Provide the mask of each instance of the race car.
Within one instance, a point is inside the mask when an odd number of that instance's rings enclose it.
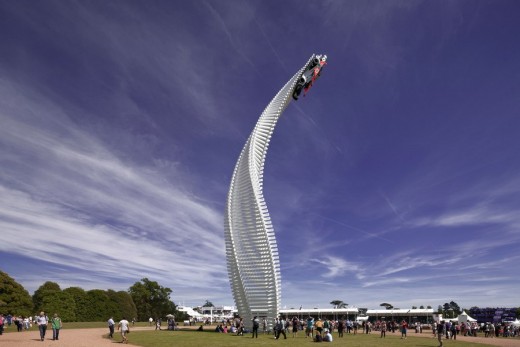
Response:
[[[293,95],[293,99],[297,101],[303,89],[305,95],[312,86],[314,82],[320,75],[322,70],[326,63],[327,57],[326,55],[316,55],[311,61],[299,80],[294,90]]]

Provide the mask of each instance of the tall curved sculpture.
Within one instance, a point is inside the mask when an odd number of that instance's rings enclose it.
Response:
[[[304,73],[309,70],[311,63],[316,56],[314,54],[309,60],[285,85],[276,95],[263,112],[248,139],[239,157],[234,170],[227,199],[225,214],[225,240],[228,272],[233,296],[240,316],[244,319],[244,324],[249,327],[253,316],[266,317],[270,328],[280,308],[281,288],[281,281],[278,251],[274,231],[263,195],[263,178],[264,164],[269,143],[273,132],[279,118],[290,102],[298,84],[299,92],[305,79]],[[312,81],[320,74],[318,70]]]

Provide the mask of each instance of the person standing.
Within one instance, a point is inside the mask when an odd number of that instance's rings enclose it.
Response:
[[[257,316],[253,316],[255,317],[252,320],[253,325],[252,334],[252,338],[256,337],[255,336],[255,334],[257,339],[258,337],[258,331],[260,323],[259,318],[258,320]]]
[[[320,334],[321,336],[323,329],[323,323],[321,319],[322,318],[318,318],[318,319],[315,323],[314,325],[317,332],[321,333]]]
[[[2,335],[3,334],[5,321],[6,321],[3,315],[1,313],[0,315],[0,335]]]
[[[386,321],[383,320],[381,324],[381,338],[386,338],[386,335],[387,325]]]
[[[113,319],[113,317],[110,317],[107,323],[108,323],[109,331],[109,336],[112,340],[113,336],[115,327],[115,323]]]
[[[59,334],[60,330],[62,327],[62,322],[57,313],[56,312],[51,320],[51,324],[53,331],[53,340],[59,340]]]
[[[342,316],[341,318],[338,322],[338,337],[343,337],[343,333],[346,325],[344,316],[343,318]]]
[[[310,316],[307,318],[306,333],[306,338],[309,337],[313,338],[314,322],[314,318]]]
[[[403,320],[400,327],[401,329],[401,339],[406,339],[407,337],[407,333],[408,323],[404,320]]]
[[[41,311],[36,321],[38,325],[40,334],[41,341],[44,341],[45,336],[47,328],[48,322],[48,318],[45,314],[44,311]]]
[[[292,326],[293,338],[295,338],[298,332],[298,327],[300,323],[298,317],[296,316],[294,316],[292,320]]]
[[[124,317],[123,318],[118,324],[118,330],[121,330],[122,340],[123,338],[122,343],[123,343],[127,344],[128,342],[127,334],[130,332],[129,328],[129,324],[128,320]]]

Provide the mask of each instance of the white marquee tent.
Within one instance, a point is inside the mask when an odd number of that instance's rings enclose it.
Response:
[[[468,315],[464,310],[457,318],[457,320],[459,323],[476,322],[477,320]]]

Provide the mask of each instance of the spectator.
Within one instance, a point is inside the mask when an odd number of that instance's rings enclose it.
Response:
[[[62,327],[62,323],[61,318],[59,318],[57,313],[55,313],[53,318],[51,319],[51,323],[53,331],[53,340],[59,340],[59,334],[60,330]]]
[[[382,321],[381,326],[381,338],[386,338],[386,335],[387,325],[386,321]]]
[[[127,334],[130,332],[129,327],[129,323],[124,316],[123,319],[119,322],[118,326],[118,330],[121,330],[122,342],[122,343],[127,344],[128,342]]]
[[[257,316],[253,316],[255,317],[252,320],[253,327],[252,334],[252,338],[256,337],[255,336],[255,334],[257,339],[258,337],[258,330],[260,323],[259,318],[258,320]]]
[[[445,333],[445,323],[446,322],[442,321],[437,325],[437,336],[439,343],[439,347],[441,347],[443,346],[442,339]]]
[[[6,321],[6,320],[2,314],[0,314],[0,335],[2,335],[4,330],[4,325]]]
[[[313,338],[313,335],[314,321],[313,317],[309,316],[307,319],[306,333],[306,337],[310,337]]]
[[[332,342],[333,340],[332,334],[330,333],[329,329],[324,329],[324,334],[325,334],[323,338],[323,341],[326,342]]]
[[[44,341],[45,336],[49,319],[48,318],[45,314],[44,311],[41,311],[40,314],[36,320],[39,328],[40,335],[41,341]]]
[[[113,317],[110,317],[107,323],[108,323],[109,331],[109,336],[112,340],[113,336],[115,327],[115,323],[113,319]]]
[[[298,330],[299,322],[299,320],[297,316],[294,316],[292,320],[292,326],[293,338],[295,338],[297,334]]]
[[[408,325],[406,321],[404,320],[402,320],[401,325],[401,339],[406,339],[407,337],[407,329]]]

